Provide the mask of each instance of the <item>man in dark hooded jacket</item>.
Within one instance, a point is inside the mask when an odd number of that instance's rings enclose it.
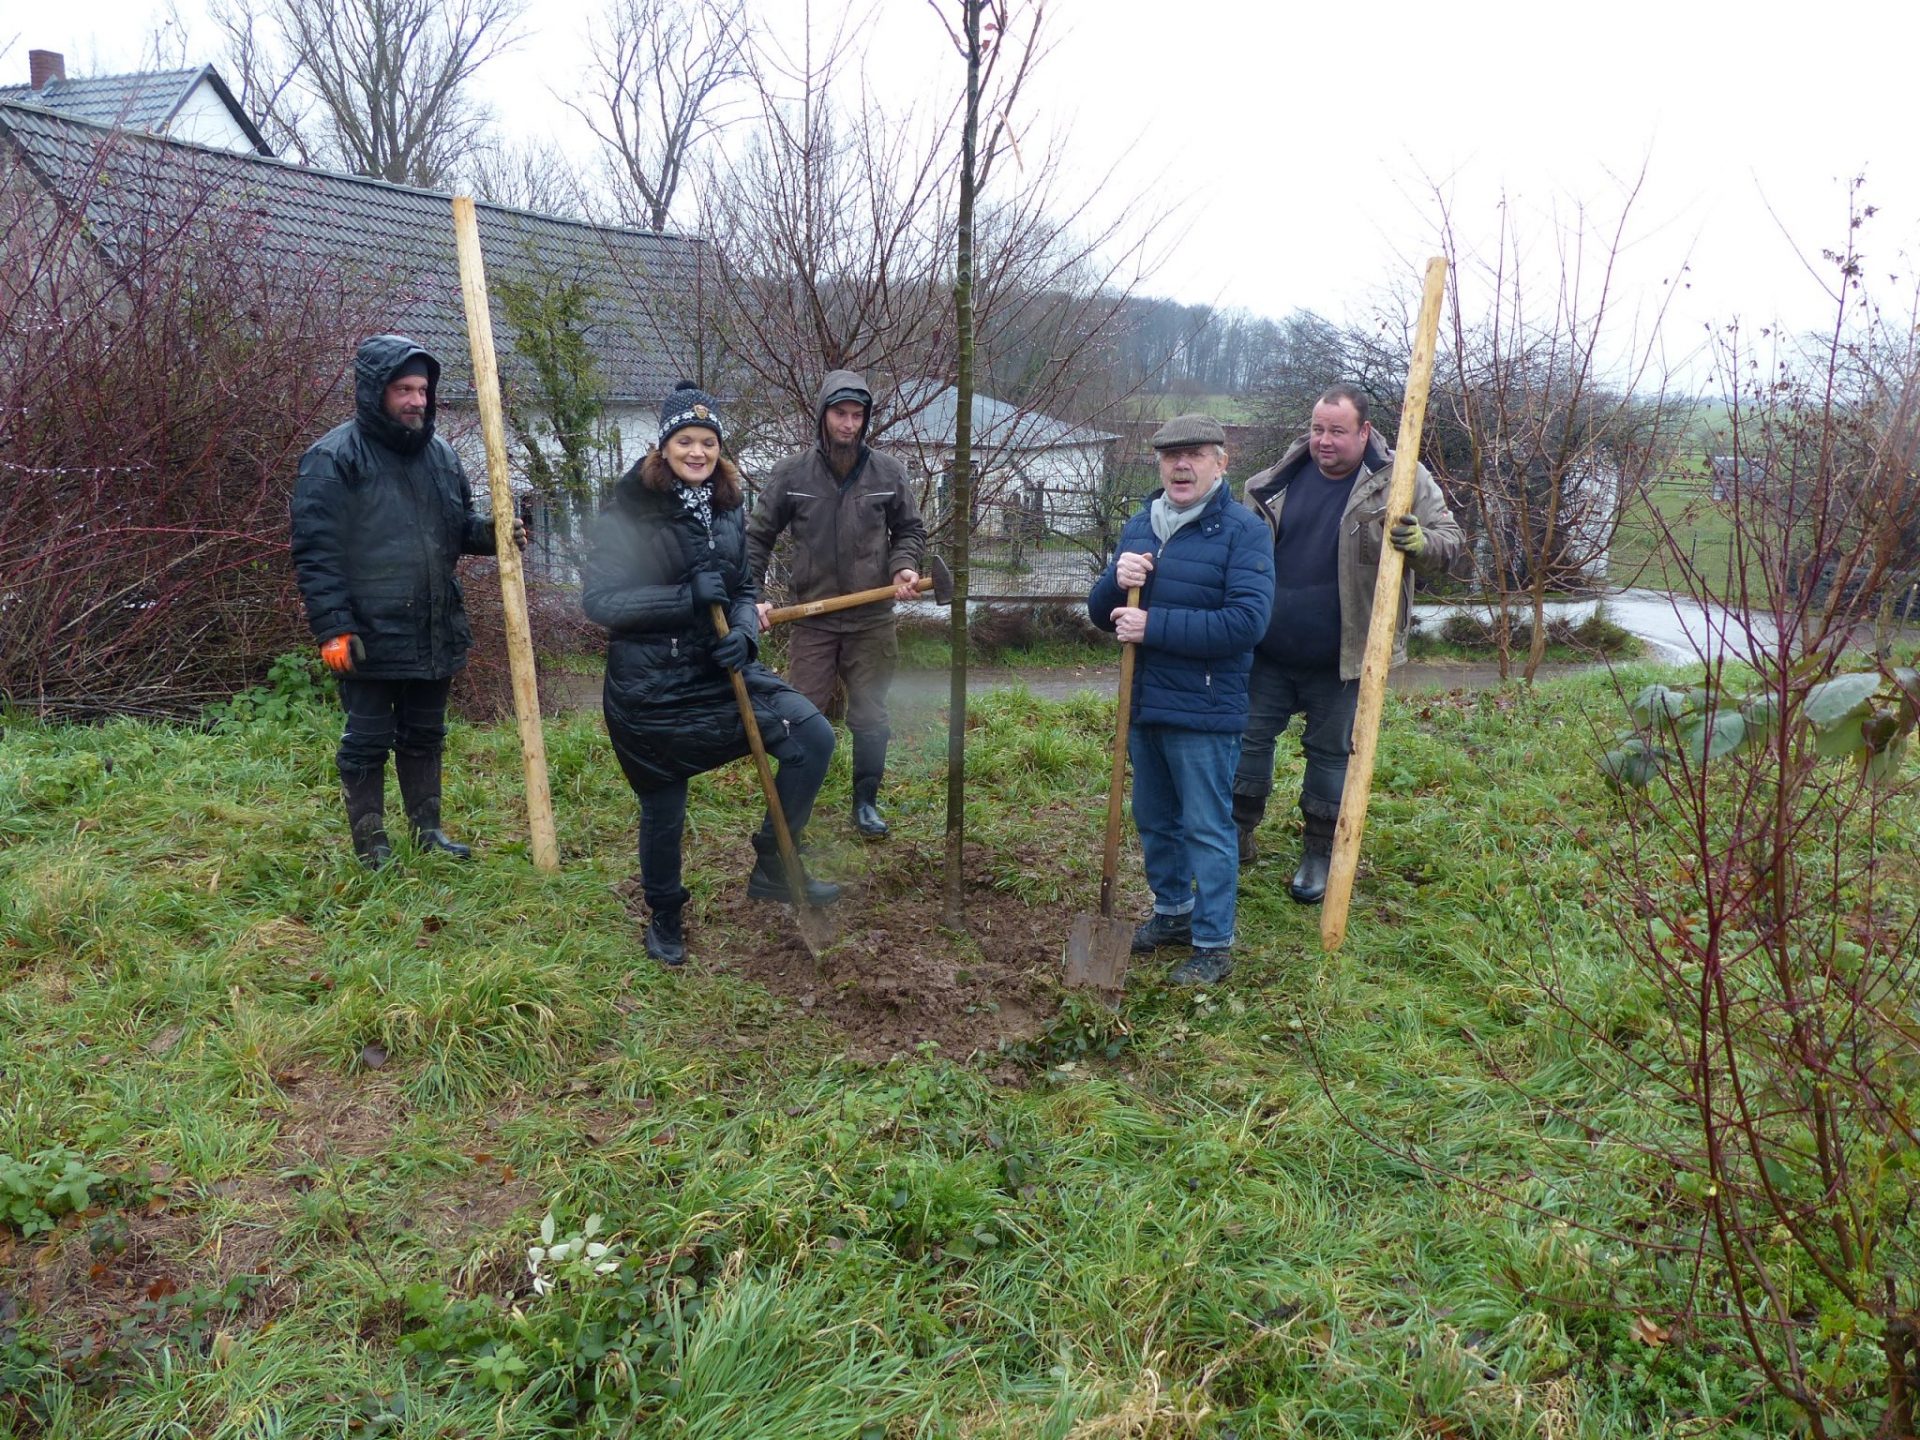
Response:
[[[795,622],[788,641],[788,681],[825,714],[838,684],[846,687],[846,721],[852,740],[852,815],[856,829],[870,840],[884,837],[889,829],[877,806],[890,732],[886,699],[898,658],[893,602],[915,599],[927,532],[901,463],[866,446],[873,397],[861,375],[838,369],[828,373],[816,401],[816,443],[776,464],[755,508],[748,530],[749,574],[760,584],[779,534],[789,530],[792,537],[791,580],[795,602],[806,603],[891,584],[895,594],[885,600]]]
[[[463,554],[495,554],[493,523],[473,510],[471,488],[455,450],[434,432],[439,363],[425,349],[402,335],[377,335],[362,341],[355,359],[356,416],[318,439],[302,456],[291,506],[291,549],[300,591],[323,660],[336,675],[347,724],[336,756],[354,848],[364,865],[378,870],[392,855],[384,827],[385,761],[391,749],[405,808],[417,845],[464,859],[470,851],[441,830],[441,762],[450,679],[464,663],[472,640],[454,567]],[[516,521],[515,540],[525,545],[525,529]]]

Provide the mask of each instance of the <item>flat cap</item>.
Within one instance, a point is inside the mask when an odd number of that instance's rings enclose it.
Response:
[[[1208,444],[1224,445],[1227,441],[1225,431],[1219,422],[1211,416],[1200,413],[1190,413],[1177,416],[1164,423],[1152,436],[1149,443],[1156,450]]]

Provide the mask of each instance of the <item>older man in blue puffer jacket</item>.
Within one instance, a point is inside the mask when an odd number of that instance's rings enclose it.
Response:
[[[1124,641],[1138,644],[1129,752],[1133,770],[1133,809],[1155,911],[1134,933],[1136,954],[1189,943],[1193,953],[1167,977],[1175,984],[1208,984],[1224,979],[1232,965],[1239,847],[1232,817],[1232,779],[1248,708],[1248,678],[1254,646],[1267,629],[1274,588],[1271,536],[1257,515],[1233,499],[1224,477],[1228,457],[1223,428],[1209,416],[1190,414],[1170,420],[1153,435],[1162,484],[1124,528],[1113,561],[1089,593],[1089,617]],[[1141,586],[1141,605],[1128,605],[1128,590]]]

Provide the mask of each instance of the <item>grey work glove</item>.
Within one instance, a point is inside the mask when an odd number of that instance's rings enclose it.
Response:
[[[1395,521],[1390,530],[1389,539],[1394,548],[1409,556],[1416,557],[1424,553],[1428,541],[1415,515],[1407,514]]]

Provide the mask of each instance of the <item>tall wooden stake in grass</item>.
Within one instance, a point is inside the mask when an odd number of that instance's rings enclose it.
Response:
[[[457,196],[452,201],[457,251],[489,477],[503,615],[518,727],[522,746],[532,859],[539,870],[556,871],[559,864],[523,574],[519,551],[513,540],[514,515],[504,421],[476,211],[471,197]]]
[[[1328,953],[1338,949],[1344,938],[1368,803],[1404,574],[1404,556],[1390,545],[1382,547],[1361,674],[1352,745],[1321,918],[1322,944]],[[1438,326],[1448,266],[1444,257],[1429,260],[1400,422],[1395,439],[1395,462],[1386,497],[1383,531],[1395,518],[1411,513],[1425,411],[1434,365]]]
[[[972,501],[972,425],[974,377],[973,241],[981,61],[981,19],[988,0],[962,0],[967,84],[958,211],[955,296],[958,356],[954,454],[950,487],[950,563],[954,584],[950,605],[951,649],[944,919],[957,928],[964,923],[963,876],[967,675],[967,599],[969,588],[969,531]]]

